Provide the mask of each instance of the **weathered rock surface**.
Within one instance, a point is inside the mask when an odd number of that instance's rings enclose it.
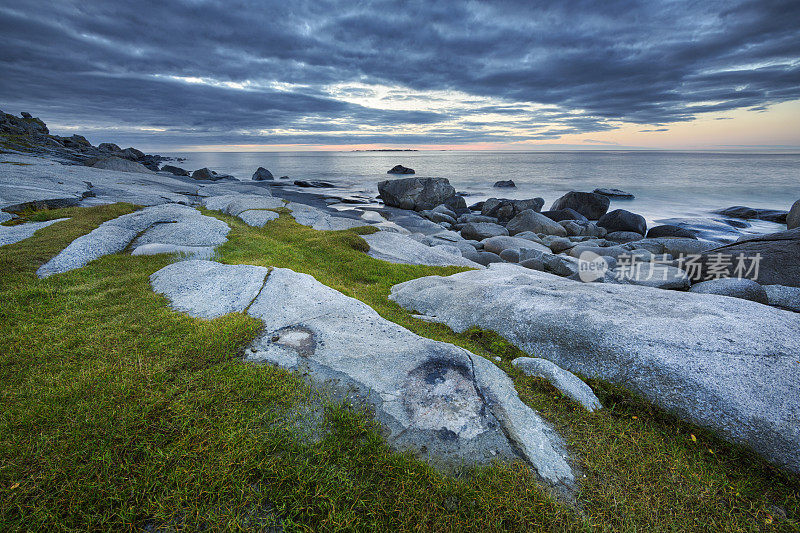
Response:
[[[768,298],[769,305],[776,306],[800,313],[800,287],[791,287],[779,285],[765,285],[764,288]]]
[[[565,395],[591,412],[602,408],[602,404],[588,385],[575,375],[559,367],[547,359],[524,357],[519,357],[511,361],[513,365],[527,375],[541,378],[546,380]]]
[[[540,251],[546,252],[550,251],[548,247],[527,239],[519,237],[499,236],[495,236],[487,239],[483,241],[483,246],[484,250],[500,255],[505,249],[536,249]]]
[[[247,224],[254,227],[262,227],[267,223],[278,218],[278,213],[268,210],[277,209],[284,206],[284,201],[279,198],[274,198],[266,190],[263,195],[247,194],[232,194],[206,197],[202,201],[206,208],[219,211],[239,218]]]
[[[111,156],[94,161],[90,166],[101,169],[125,172],[134,172],[146,174],[153,174],[153,171],[141,164],[137,162],[126,159]]]
[[[603,195],[585,192],[572,191],[567,193],[555,201],[551,207],[551,211],[570,208],[578,212],[590,220],[597,220],[606,213],[610,204],[609,198]]]
[[[167,204],[151,207],[107,221],[91,232],[78,238],[36,271],[40,279],[82,267],[94,260],[106,255],[121,252],[133,243],[134,249],[139,246],[157,244],[180,246],[203,246],[211,249],[227,240],[227,234],[230,230],[227,224],[215,218],[202,215],[199,211],[193,208],[176,204]]]
[[[644,262],[635,262],[631,265],[616,267],[613,272],[614,280],[620,283],[650,287],[662,289],[683,290],[689,289],[691,283],[685,271],[674,266],[656,263]],[[619,260],[619,256],[615,259]]]
[[[635,197],[633,194],[619,189],[613,188],[597,188],[593,190],[593,193],[598,194],[612,198],[623,199],[634,199]]]
[[[339,216],[335,216],[315,207],[295,202],[289,202],[285,207],[291,211],[292,215],[299,224],[311,227],[316,230],[323,230],[332,231],[350,229],[356,227],[361,227],[371,225],[363,219],[350,218]]]
[[[521,212],[508,222],[506,226],[508,232],[511,236],[527,231],[558,236],[567,236],[567,231],[561,225],[542,214],[530,209]]]
[[[581,283],[505,264],[445,277],[425,277],[393,286],[391,298],[404,307],[434,318],[459,332],[473,326],[496,331],[528,353],[543,356],[567,370],[621,384],[692,423],[707,426],[729,440],[749,446],[769,460],[794,472],[800,472],[800,369],[800,315],[748,301],[712,295],[667,291],[626,285]]]
[[[693,285],[689,290],[692,292],[725,296],[744,299],[764,304],[769,304],[767,294],[763,287],[756,282],[748,279],[730,278],[721,278],[702,282]]]
[[[739,257],[741,257],[745,270],[753,266],[754,258],[758,257],[758,271],[756,281],[763,285],[782,285],[800,287],[800,227],[792,230],[763,235],[742,238],[738,242],[708,250],[695,262],[700,266],[694,270],[692,278],[699,282],[710,277],[715,264],[719,264],[720,255],[732,263],[728,268],[730,277],[755,277],[755,271],[750,275],[736,275],[735,270],[739,264]]]
[[[379,196],[387,206],[397,207],[410,210],[429,210],[444,202],[455,195],[455,190],[446,178],[402,178],[404,179],[385,180],[378,183]]]
[[[372,405],[393,446],[415,452],[437,464],[486,463],[495,458],[521,457],[532,464],[541,477],[554,484],[573,485],[574,479],[560,438],[538,415],[519,400],[511,380],[494,364],[461,348],[421,337],[379,316],[371,307],[317,282],[313,277],[277,267],[267,275],[266,269],[189,260],[167,266],[150,277],[154,290],[169,297],[174,307],[195,316],[212,317],[240,310],[264,321],[263,332],[245,353],[247,361],[274,364],[306,373],[311,379],[351,391]]]
[[[437,266],[462,266],[476,268],[483,268],[480,264],[463,257],[460,251],[447,249],[442,246],[427,246],[418,242],[409,236],[387,231],[381,231],[368,235],[361,236],[371,248],[367,253],[372,257],[393,263],[414,264]]]
[[[67,218],[63,218],[42,222],[30,222],[13,226],[4,226],[0,225],[0,246],[16,243],[25,239],[32,237],[37,230],[44,228],[61,221],[68,220]],[[5,212],[0,214],[7,215]]]

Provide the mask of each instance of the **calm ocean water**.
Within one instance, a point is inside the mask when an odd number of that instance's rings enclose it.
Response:
[[[337,188],[323,191],[338,194],[359,194],[373,198],[377,193],[377,182],[391,176],[385,172],[397,163],[414,168],[418,177],[447,177],[457,190],[468,194],[468,204],[493,196],[511,198],[544,197],[548,209],[556,198],[571,190],[590,191],[597,187],[615,187],[635,194],[636,200],[612,200],[612,208],[624,208],[645,216],[649,223],[662,218],[679,217],[710,217],[712,211],[734,205],[787,210],[800,196],[800,154],[770,153],[620,151],[616,152],[505,152],[421,151],[417,152],[339,152],[171,153],[166,155],[188,159],[179,165],[191,170],[206,166],[218,172],[228,173],[248,181],[256,168],[262,166],[270,170],[276,178],[286,175],[293,179],[325,180],[336,184]],[[753,221],[753,231],[771,231],[782,228],[778,224]],[[517,189],[492,188],[494,181],[515,180]]]

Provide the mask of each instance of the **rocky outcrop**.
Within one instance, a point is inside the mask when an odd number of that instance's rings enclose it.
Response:
[[[387,231],[380,231],[369,235],[360,236],[369,244],[368,255],[374,258],[394,263],[427,265],[434,266],[459,266],[475,268],[482,268],[481,265],[464,257],[458,248],[444,245],[438,246],[427,246],[405,235]]]
[[[516,200],[496,198],[490,198],[481,205],[481,214],[484,216],[489,216],[497,218],[500,222],[504,223],[509,221],[523,211],[528,210],[539,212],[544,204],[544,199],[540,198],[527,199],[523,200]]]
[[[275,180],[271,172],[263,167],[259,167],[252,176],[252,180],[257,181],[270,181]]]
[[[389,174],[415,174],[415,171],[413,169],[400,165],[396,165],[388,171],[386,172]]]
[[[168,172],[174,175],[178,176],[189,177],[190,173],[186,170],[182,168],[176,166],[168,165],[164,165],[161,169],[161,171]]]
[[[602,194],[572,191],[567,193],[555,201],[551,207],[551,210],[573,209],[590,220],[598,220],[606,213],[610,204],[610,199]]]
[[[96,168],[124,172],[130,172],[147,174],[151,174],[154,172],[141,164],[130,160],[124,159],[117,157],[112,156],[96,160],[89,160],[87,165]]]
[[[246,313],[263,321],[262,333],[245,352],[247,362],[268,363],[300,371],[315,381],[327,383],[369,403],[386,432],[389,443],[397,449],[410,450],[438,465],[484,464],[496,459],[520,458],[530,463],[542,478],[553,484],[571,486],[575,481],[561,440],[537,413],[521,402],[509,377],[492,363],[459,347],[421,337],[383,318],[369,306],[317,282],[313,277],[281,268],[273,269],[199,261],[187,261],[167,266],[151,276],[152,289],[165,295],[175,309],[203,318],[213,318],[233,311]]]
[[[215,218],[203,215],[194,208],[175,204],[167,204],[148,208],[105,222],[89,233],[78,238],[37,270],[38,277],[44,278],[85,266],[90,262],[103,256],[121,252],[131,246],[134,253],[139,247],[150,246],[144,250],[160,252],[186,252],[188,247],[197,248],[201,256],[209,256],[213,248],[225,242],[230,229],[227,224]]]
[[[720,271],[724,271],[723,277],[742,277],[754,280],[763,285],[782,285],[800,287],[800,227],[790,230],[769,234],[742,238],[737,242],[706,251],[697,259],[692,261],[691,276],[694,281],[703,281],[713,277],[719,277]]]
[[[213,171],[206,167],[193,171],[190,177],[196,180],[207,181],[216,181],[224,179],[229,176],[225,175],[219,174]]]
[[[794,472],[800,472],[800,425],[791,422],[800,416],[800,357],[800,315],[748,301],[714,295],[669,291],[627,285],[582,283],[510,265],[493,265],[487,269],[448,276],[415,279],[392,287],[392,298],[398,304],[447,325],[459,332],[473,326],[495,331],[531,355],[545,357],[566,370],[620,384],[690,422],[711,428],[724,438],[750,447],[767,459]]]
[[[593,190],[593,193],[598,194],[612,198],[621,199],[634,199],[635,197],[633,194],[619,189],[613,188],[597,188]]]
[[[721,215],[733,218],[746,219],[752,219],[763,220],[778,223],[786,223],[787,215],[786,211],[767,209],[754,208],[743,206],[733,206],[728,208],[717,211],[715,212]]]
[[[36,231],[61,221],[68,220],[67,218],[62,218],[43,222],[32,222],[11,226],[4,226],[0,225],[0,247],[18,242],[33,236]],[[0,217],[0,222],[3,222],[11,218]],[[0,211],[0,215],[6,215],[8,214]]]
[[[499,180],[501,181],[496,181],[493,185],[493,187],[500,188],[515,188],[516,186],[513,180]]]
[[[404,179],[385,180],[378,183],[379,196],[387,206],[419,211],[432,209],[438,205],[442,204],[455,195],[455,190],[446,178],[402,178]]]

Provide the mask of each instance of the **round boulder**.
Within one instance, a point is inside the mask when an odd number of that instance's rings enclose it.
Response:
[[[606,229],[609,233],[614,232],[634,232],[643,235],[647,233],[647,227],[645,219],[640,215],[622,209],[618,209],[605,214],[598,220],[597,225]]]
[[[487,222],[479,222],[477,223],[469,223],[464,226],[461,231],[462,237],[469,240],[475,240],[480,241],[492,237],[509,235],[508,230],[501,225]]]
[[[690,292],[728,296],[752,301],[764,304],[768,304],[769,300],[765,289],[758,283],[750,279],[738,278],[721,278],[713,280],[704,281],[691,286]]]
[[[610,199],[603,195],[595,193],[572,191],[567,193],[555,201],[551,207],[551,211],[560,210],[569,208],[574,210],[581,214],[590,220],[597,220],[606,213],[610,204]]]
[[[541,213],[555,222],[560,222],[566,220],[575,220],[584,222],[588,222],[588,220],[585,216],[571,208],[565,208],[567,209],[545,211]]]
[[[529,231],[536,233],[540,233],[565,237],[567,236],[567,231],[564,227],[545,216],[531,209],[528,209],[521,212],[508,222],[506,228],[511,236],[522,232]]]
[[[396,165],[386,173],[391,174],[415,174],[415,171],[413,169],[400,165]]]
[[[516,187],[516,186],[513,180],[501,180],[494,183],[493,187],[502,188],[512,188]]]

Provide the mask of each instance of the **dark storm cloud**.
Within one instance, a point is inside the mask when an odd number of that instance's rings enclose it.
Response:
[[[552,138],[563,134],[604,131],[617,121],[652,124],[689,120],[704,113],[743,108],[755,110],[800,96],[800,3],[793,0],[676,2],[582,1],[561,3],[501,0],[464,3],[411,0],[360,2],[326,0],[269,2],[260,0],[110,1],[22,1],[0,0],[0,105],[7,111],[30,110],[50,122],[110,128],[134,140],[131,129],[142,126],[168,129],[162,139],[191,137],[199,143],[370,142],[466,142]],[[415,100],[401,89],[391,89],[371,107],[355,104],[373,95],[369,85],[400,86],[419,91],[458,91],[461,106],[436,105],[438,111],[396,110],[398,102]],[[429,103],[448,104],[446,92],[428,98]],[[332,92],[326,89],[336,83],[362,84]],[[480,116],[491,113],[510,117],[494,122]],[[427,135],[402,129],[427,126]],[[187,83],[196,77],[214,84]],[[532,111],[531,104],[547,106]]]

